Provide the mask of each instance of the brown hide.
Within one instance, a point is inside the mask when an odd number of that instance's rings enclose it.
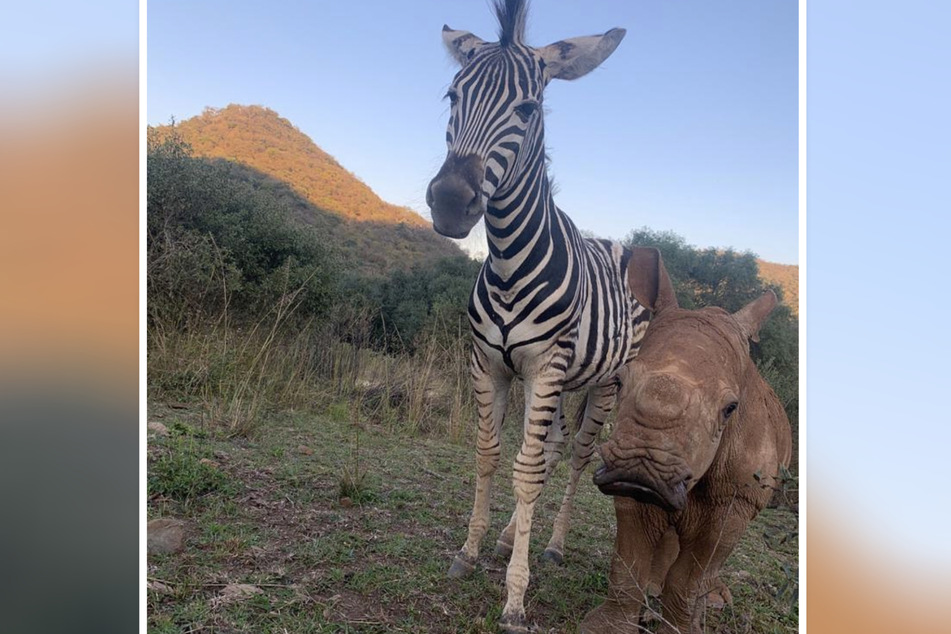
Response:
[[[600,449],[605,463],[596,473],[595,480],[603,492],[614,495],[618,527],[607,601],[586,616],[580,631],[595,634],[639,633],[648,589],[660,590],[662,621],[657,633],[700,634],[706,598],[715,595],[728,599],[729,591],[717,577],[721,566],[757,513],[765,507],[779,481],[780,465],[787,466],[791,455],[791,431],[783,408],[750,359],[747,339],[755,336],[777,300],[770,291],[733,315],[714,307],[691,312],[677,307],[675,300],[656,312],[637,358],[622,371],[617,423],[613,435]]]

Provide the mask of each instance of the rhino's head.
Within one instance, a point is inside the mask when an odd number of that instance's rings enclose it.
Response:
[[[593,479],[603,493],[630,497],[674,511],[684,509],[688,493],[714,463],[724,431],[739,418],[743,408],[744,384],[750,370],[756,372],[748,352],[748,338],[756,339],[760,324],[776,305],[776,296],[770,291],[734,314],[712,307],[691,311],[679,308],[665,271],[660,267],[661,277],[651,305],[655,313],[636,359],[619,372],[620,389],[617,420],[613,436],[599,448],[604,462]],[[637,296],[637,281],[628,277]]]

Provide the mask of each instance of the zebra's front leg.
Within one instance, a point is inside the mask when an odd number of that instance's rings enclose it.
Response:
[[[512,554],[506,573],[507,599],[500,622],[500,626],[504,632],[528,632],[524,607],[524,597],[530,578],[528,556],[530,536],[534,507],[546,480],[547,467],[545,452],[545,443],[561,398],[562,376],[535,379],[531,385],[526,384],[526,402],[523,441],[513,466],[513,487],[516,500],[515,525]]]
[[[550,427],[545,443],[546,484],[550,479],[555,469],[563,458],[568,432],[563,409],[564,397],[559,400],[553,423]],[[513,511],[509,522],[498,538],[496,546],[496,556],[509,559],[511,555],[514,539],[517,513]]]
[[[480,544],[488,529],[490,518],[490,498],[492,477],[498,467],[500,456],[500,432],[504,417],[511,380],[511,376],[492,376],[488,370],[488,360],[475,347],[472,359],[472,377],[478,412],[477,460],[477,474],[475,498],[469,523],[467,540],[461,550],[455,557],[448,573],[449,578],[460,578],[471,572],[478,557]]]
[[[614,406],[617,390],[616,383],[603,386],[592,386],[588,391],[581,423],[573,441],[571,461],[571,472],[561,506],[554,522],[552,536],[542,556],[546,560],[561,566],[564,556],[564,542],[568,531],[573,500],[581,474],[594,457],[596,440],[603,425]]]

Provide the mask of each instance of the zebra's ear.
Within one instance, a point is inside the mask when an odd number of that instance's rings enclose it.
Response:
[[[601,35],[577,37],[560,41],[541,48],[537,50],[544,60],[546,77],[550,80],[554,78],[569,80],[576,79],[590,72],[600,65],[606,58],[612,54],[626,33],[625,29],[615,28]]]
[[[763,295],[748,304],[735,313],[733,313],[733,317],[737,320],[745,336],[754,342],[759,342],[758,332],[762,324],[766,318],[778,304],[778,299],[773,290],[767,290]]]
[[[641,247],[635,246],[628,264],[627,275],[629,289],[637,301],[655,313],[670,308],[678,308],[678,303],[670,279],[665,267],[659,250],[652,247]]]
[[[448,25],[444,25],[442,32],[442,38],[447,49],[452,56],[461,66],[465,66],[476,50],[486,42],[469,32],[451,29]]]

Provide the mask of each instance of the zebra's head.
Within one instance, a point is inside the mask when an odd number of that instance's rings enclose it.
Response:
[[[431,211],[435,231],[450,238],[464,238],[480,219],[494,197],[508,193],[533,170],[544,170],[544,150],[542,101],[544,88],[551,79],[576,79],[593,70],[613,52],[625,34],[625,29],[613,29],[601,35],[570,38],[537,49],[524,44],[525,0],[496,0],[496,11],[500,24],[499,42],[486,42],[469,32],[443,27],[443,40],[453,58],[461,65],[446,94],[451,109],[447,132],[448,155],[442,167],[427,188],[426,199]]]

